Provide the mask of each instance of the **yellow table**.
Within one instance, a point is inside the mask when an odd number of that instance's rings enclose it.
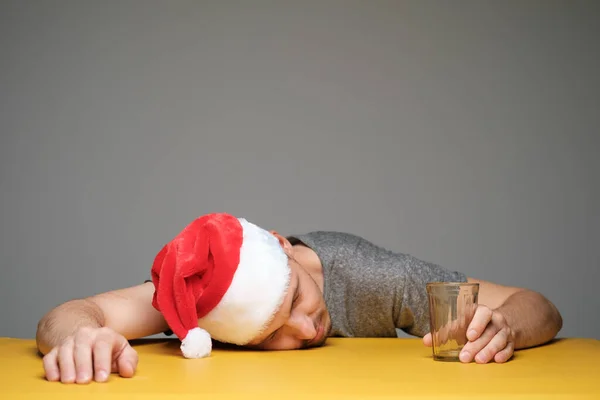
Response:
[[[435,399],[439,398],[470,399],[600,399],[600,341],[591,339],[560,339],[541,347],[518,351],[510,362],[503,364],[487,364],[483,365],[433,361],[430,349],[423,346],[419,339],[330,339],[325,347],[315,349],[279,352],[255,351],[223,348],[214,350],[210,358],[194,360],[183,359],[179,352],[179,341],[171,339],[140,340],[132,342],[140,357],[136,376],[128,379],[113,374],[108,382],[83,385],[48,382],[43,377],[43,365],[32,340],[0,338],[0,399],[83,399],[82,394],[94,399],[225,399],[327,399],[402,398]]]

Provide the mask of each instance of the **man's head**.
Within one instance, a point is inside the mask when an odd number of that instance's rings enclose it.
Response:
[[[282,303],[271,321],[263,332],[248,343],[247,347],[269,350],[282,350],[297,349],[320,346],[324,343],[331,328],[331,321],[325,303],[321,289],[311,275],[296,258],[295,249],[287,239],[272,230],[271,232],[278,240],[288,259],[288,264],[291,273],[288,288]]]
[[[182,340],[181,350],[187,358],[205,357],[211,352],[211,337],[221,342],[265,348],[298,348],[321,343],[321,326],[328,327],[320,292],[314,281],[294,258],[294,252],[288,241],[275,233],[271,233],[245,220],[221,213],[205,215],[193,221],[157,254],[151,270],[155,291],[152,304],[162,313],[173,332]]]

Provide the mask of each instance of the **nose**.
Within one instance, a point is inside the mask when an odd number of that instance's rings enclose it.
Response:
[[[292,314],[288,320],[287,325],[290,333],[298,339],[305,340],[309,340],[315,337],[317,332],[315,328],[314,324],[312,320],[309,316],[305,315],[300,315]]]

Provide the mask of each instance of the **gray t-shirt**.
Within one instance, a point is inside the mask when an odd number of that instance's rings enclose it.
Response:
[[[316,252],[322,264],[324,276],[324,298],[331,317],[332,329],[329,336],[356,337],[397,337],[396,328],[401,329],[409,334],[421,337],[429,331],[428,301],[425,284],[432,281],[466,281],[465,275],[418,259],[410,255],[389,251],[355,235],[343,233],[319,231],[301,235],[295,235],[288,238],[292,244],[302,243]]]

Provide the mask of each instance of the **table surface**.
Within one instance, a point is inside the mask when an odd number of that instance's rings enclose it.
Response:
[[[0,398],[5,399],[63,399],[80,398],[83,393],[92,398],[129,399],[141,398],[148,399],[199,398],[221,399],[256,398],[314,399],[415,398],[457,398],[600,399],[600,341],[593,339],[558,339],[547,345],[518,351],[507,364],[483,364],[433,361],[430,348],[423,346],[419,339],[405,338],[379,339],[329,339],[324,347],[306,350],[270,352],[216,347],[209,358],[191,360],[180,357],[178,340],[171,339],[149,339],[131,342],[140,355],[138,368],[134,378],[122,378],[113,373],[108,382],[82,385],[49,382],[44,379],[42,362],[33,340],[0,338]]]

